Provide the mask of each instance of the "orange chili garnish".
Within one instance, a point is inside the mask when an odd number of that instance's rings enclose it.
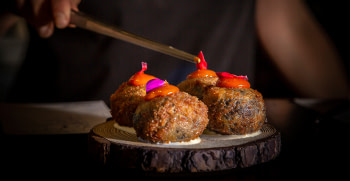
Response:
[[[143,62],[141,62],[142,66],[142,67],[141,71],[140,71],[136,73],[131,77],[130,78],[128,82],[131,85],[137,86],[141,85],[145,85],[148,81],[152,79],[156,79],[157,78],[153,76],[148,74],[145,74],[144,71],[147,70],[147,63]]]
[[[220,87],[226,87],[230,88],[239,87],[246,88],[250,88],[250,84],[247,80],[243,79],[235,78],[219,78],[221,79],[217,82],[217,86]]]
[[[206,69],[199,69],[189,74],[186,78],[189,79],[204,77],[217,77],[216,73],[214,71]]]
[[[146,94],[145,99],[146,100],[150,100],[156,97],[163,96],[165,96],[170,95],[179,91],[179,88],[173,85],[171,85],[167,83],[163,86],[159,87],[153,89]]]

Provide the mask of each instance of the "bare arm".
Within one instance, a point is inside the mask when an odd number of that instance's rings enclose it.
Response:
[[[329,38],[314,18],[305,5],[303,1],[299,0],[258,0],[256,17],[258,34],[265,49],[270,56],[272,60],[295,90],[303,97],[330,98],[345,98],[349,96],[347,78],[345,70],[337,51]]]

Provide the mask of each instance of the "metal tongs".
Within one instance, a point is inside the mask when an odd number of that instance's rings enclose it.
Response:
[[[82,12],[74,11],[76,10],[71,10],[70,24],[76,25],[77,27],[92,31],[101,34],[115,38],[121,40],[140,46],[146,48],[162,53],[184,60],[194,63],[199,63],[200,59],[196,56],[183,51],[177,49],[171,46],[165,45],[145,38],[125,31],[115,26],[106,24],[93,18],[93,17],[89,16]]]

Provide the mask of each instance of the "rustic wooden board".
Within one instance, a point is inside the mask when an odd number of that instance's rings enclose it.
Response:
[[[239,167],[241,168],[248,167],[275,159],[279,154],[281,150],[281,139],[280,134],[274,127],[266,123],[260,131],[247,137],[240,137],[221,135],[213,135],[205,131],[200,137],[200,142],[195,144],[182,145],[164,144],[152,144],[143,142],[139,140],[133,130],[124,129],[118,126],[113,119],[92,128],[89,134],[89,155],[99,164],[114,168],[129,168],[160,173],[201,172],[207,172],[233,169]]]

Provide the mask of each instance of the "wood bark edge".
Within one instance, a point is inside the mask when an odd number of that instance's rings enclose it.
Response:
[[[281,134],[277,131],[268,137],[244,144],[236,146],[222,147],[214,148],[196,149],[176,148],[176,149],[152,147],[142,147],[135,145],[126,144],[111,142],[104,138],[90,131],[88,138],[88,146],[89,158],[91,158],[94,164],[105,167],[123,169],[133,169],[161,173],[176,173],[185,172],[189,173],[219,171],[237,168],[243,168],[270,161],[276,158],[279,154],[281,150]]]

